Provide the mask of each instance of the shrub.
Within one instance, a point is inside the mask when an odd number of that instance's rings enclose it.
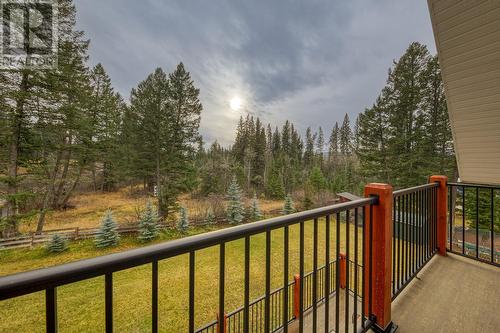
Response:
[[[256,194],[254,194],[254,196],[251,202],[250,212],[250,216],[253,222],[261,219],[263,216],[261,212]]]
[[[109,247],[118,245],[119,240],[120,238],[119,234],[117,230],[117,225],[112,215],[111,210],[108,210],[104,216],[99,229],[95,236],[95,243],[96,247],[101,248]]]
[[[229,202],[226,210],[228,222],[231,224],[238,224],[242,222],[244,217],[244,209],[241,200],[241,191],[235,177],[233,177],[228,190],[228,198]]]
[[[282,211],[284,215],[290,214],[295,212],[295,210],[293,200],[290,194],[287,194],[286,198],[285,196],[285,202],[283,207],[283,211]]]
[[[189,223],[188,218],[187,209],[183,207],[181,207],[180,210],[180,217],[177,225],[177,229],[181,232],[185,233],[188,229],[189,227]]]
[[[67,243],[65,238],[58,234],[54,234],[51,238],[50,241],[47,246],[47,250],[52,253],[57,253],[65,251],[68,248]]]
[[[148,201],[145,210],[142,212],[140,221],[139,222],[139,232],[138,239],[144,242],[147,242],[157,238],[159,233],[158,216],[156,209],[152,205],[151,201]]]

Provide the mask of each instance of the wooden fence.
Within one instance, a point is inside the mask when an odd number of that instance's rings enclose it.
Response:
[[[72,228],[65,228],[46,230],[38,234],[34,233],[25,234],[10,238],[0,238],[0,250],[30,247],[49,242],[51,238],[54,234],[58,234],[68,240],[76,240],[93,238],[100,228],[88,228],[74,227]],[[117,228],[118,234],[132,234],[137,233],[139,229],[139,225],[122,225]],[[171,229],[175,228],[173,224],[159,223],[160,230]],[[202,220],[195,221],[191,220],[189,224],[199,226],[206,225],[206,221]],[[225,221],[225,219],[217,219],[216,223],[221,223]]]

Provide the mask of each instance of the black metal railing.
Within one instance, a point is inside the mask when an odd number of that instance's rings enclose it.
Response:
[[[425,265],[437,251],[437,193],[438,183],[430,183],[393,192],[393,227],[392,258],[392,298],[394,299],[400,293]]]
[[[448,241],[447,250],[453,253],[498,266],[500,266],[500,186],[460,183],[448,183],[448,221],[447,226],[448,232],[447,239]]]
[[[332,290],[339,291],[339,265],[335,265],[333,274],[331,265],[326,265],[322,271],[318,264],[318,252],[323,251],[325,263],[330,263],[332,258],[339,259],[340,253],[344,250],[347,262],[352,261],[355,268],[365,262],[365,245],[372,246],[372,233],[365,228],[365,210],[370,212],[378,200],[375,196],[256,222],[140,248],[52,267],[0,277],[0,301],[45,290],[45,324],[47,332],[58,332],[57,288],[61,286],[104,275],[104,311],[106,332],[113,332],[113,273],[141,265],[150,264],[152,275],[151,312],[143,315],[151,316],[151,332],[158,332],[158,324],[161,319],[158,313],[158,263],[162,260],[185,254],[189,254],[189,274],[188,285],[189,297],[187,315],[189,333],[195,332],[196,303],[195,296],[196,254],[200,250],[216,246],[219,252],[218,301],[217,311],[219,315],[216,327],[221,332],[226,331],[226,303],[225,299],[226,283],[226,243],[237,240],[244,240],[244,309],[237,314],[229,313],[230,323],[235,322],[235,327],[242,325],[243,332],[250,332],[251,316],[259,314],[264,322],[257,324],[269,333],[274,326],[281,325],[283,332],[287,332],[290,319],[289,244],[290,246],[289,228],[295,225],[299,227],[299,248],[298,261],[300,281],[297,324],[300,332],[316,332],[319,326],[322,331],[330,331],[332,325],[338,333],[342,314],[346,332],[366,331],[372,326],[371,305],[371,292],[365,296],[362,291],[366,287],[371,291],[372,278],[359,269],[346,269],[345,305],[340,304],[340,292],[334,292],[335,306],[330,306],[330,297],[325,297],[320,303],[321,295],[331,295]],[[265,297],[250,306],[250,237],[258,234],[265,234]],[[271,233],[276,230],[283,230],[283,260],[282,281],[284,287],[278,292],[271,291]],[[312,260],[312,273],[305,275],[305,244],[304,229],[306,224],[312,224],[313,231]],[[320,218],[324,222],[324,245],[319,249],[318,232]],[[329,283],[320,284],[320,280],[331,281],[333,275],[334,287]],[[321,323],[317,319],[320,306],[323,313]],[[309,327],[305,327],[305,315],[310,316]],[[202,332],[213,332],[214,326],[209,326]],[[311,288],[312,292],[308,294],[307,288]],[[331,324],[331,315],[335,320]],[[279,313],[273,316],[272,311]],[[16,326],[19,331],[24,329]]]
[[[282,287],[275,290],[270,294],[271,312],[271,332],[276,332],[283,329],[283,292],[284,288]],[[261,296],[253,301],[249,304],[250,320],[249,327],[250,331],[255,333],[264,332],[264,312],[265,296]],[[227,333],[237,333],[244,332],[244,307],[240,307],[227,315]],[[357,291],[355,287],[357,281],[356,276],[361,277],[363,266],[352,261],[348,261],[348,265],[350,280],[348,287],[352,298],[356,292],[360,296],[362,292],[359,285]],[[304,276],[304,311],[307,311],[313,307],[313,270]],[[320,306],[325,300],[326,266],[322,265],[317,271],[318,287],[317,302]],[[336,260],[330,263],[330,298],[336,293],[336,278],[335,274],[336,270]],[[218,322],[215,320],[208,324],[197,330],[196,333],[209,333],[216,332]],[[295,318],[293,312],[293,303],[290,297],[287,305],[288,311],[288,323],[291,323]],[[290,281],[288,285],[288,295],[293,295],[294,291],[295,281]],[[357,273],[355,271],[357,266]]]

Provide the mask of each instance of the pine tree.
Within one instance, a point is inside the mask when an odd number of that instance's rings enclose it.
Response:
[[[293,200],[290,194],[287,194],[285,198],[285,200],[283,208],[283,215],[294,213],[295,211]]]
[[[51,238],[50,241],[47,246],[47,251],[51,252],[52,253],[57,253],[65,251],[68,248],[67,243],[65,238],[58,234],[54,234]]]
[[[256,221],[261,219],[263,216],[261,212],[256,194],[254,192],[254,196],[251,202],[250,213],[250,217],[252,221]]]
[[[206,214],[205,220],[207,225],[212,225],[216,224],[216,219],[212,208],[210,207],[209,207]]]
[[[280,172],[280,166],[277,158],[271,162],[270,170],[269,172],[269,176],[266,188],[266,194],[271,198],[277,199],[284,197],[284,187],[281,173]]]
[[[119,234],[117,230],[117,225],[113,217],[111,210],[108,210],[105,214],[100,227],[95,236],[95,241],[96,247],[101,248],[109,247],[118,245],[120,238]]]
[[[310,127],[309,126],[306,130],[306,139],[304,157],[304,162],[306,167],[311,165],[313,164],[314,150],[316,135],[313,135]]]
[[[351,151],[352,133],[350,126],[349,116],[346,114],[344,118],[343,123],[340,129],[340,141],[339,139],[340,146],[340,150],[342,154],[346,155],[350,154]]]
[[[138,239],[145,242],[150,241],[158,237],[159,233],[158,216],[157,211],[149,200],[146,204],[145,210],[142,212],[140,221],[139,222],[139,232]]]
[[[236,179],[234,176],[229,187],[227,196],[229,201],[227,208],[227,219],[230,224],[238,224],[242,222],[244,217],[244,209],[241,200],[241,191]]]
[[[318,162],[321,167],[323,164],[323,158],[324,144],[325,146],[324,139],[324,135],[322,127],[320,126],[318,131],[317,142],[317,150]]]
[[[179,211],[180,215],[179,220],[177,224],[177,228],[180,232],[184,233],[187,232],[187,231],[189,227],[188,215],[187,210],[185,207],[180,207]]]
[[[309,178],[309,180],[315,192],[319,192],[321,190],[326,188],[327,186],[327,181],[324,176],[321,170],[322,169],[318,167],[314,167]]]
[[[334,128],[333,126],[332,131],[329,140],[329,160],[332,161],[337,153],[339,152],[339,131],[338,122],[336,122]]]

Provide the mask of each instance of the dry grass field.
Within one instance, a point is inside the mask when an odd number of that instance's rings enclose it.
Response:
[[[115,218],[119,224],[131,224],[137,222],[139,212],[145,207],[147,200],[154,199],[145,195],[131,194],[129,188],[125,188],[115,192],[107,192],[87,193],[75,195],[71,200],[70,203],[73,208],[59,211],[51,211],[47,213],[44,229],[74,228],[76,227],[85,228],[98,227],[104,213],[110,208],[113,212]],[[192,198],[190,195],[186,194],[180,197],[180,205],[187,208],[190,219],[202,220],[210,206],[212,207],[218,216],[223,214],[225,203],[223,199],[211,197],[205,198]],[[266,217],[279,214],[279,210],[282,208],[283,202],[278,200],[259,200],[260,207]],[[35,215],[23,220],[20,225],[21,232],[32,232],[36,230],[37,218],[39,216]],[[247,208],[250,204],[250,199],[245,199],[244,202]]]

